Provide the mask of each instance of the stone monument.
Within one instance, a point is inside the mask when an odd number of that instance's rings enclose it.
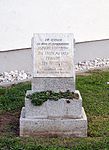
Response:
[[[41,33],[39,34],[34,34],[32,40],[33,62],[33,73],[32,86],[32,90],[27,91],[25,99],[25,107],[22,108],[20,119],[20,136],[58,136],[79,137],[87,137],[87,118],[83,107],[82,106],[82,98],[79,91],[75,89],[75,78],[74,55],[74,39],[73,34],[69,33]],[[63,97],[58,99],[57,101],[52,99],[52,100],[49,99],[39,106],[35,106],[32,102],[28,95],[32,95],[36,92],[42,92],[44,91],[51,91],[57,93],[61,92],[62,93],[68,91],[78,95],[78,98],[65,98]]]

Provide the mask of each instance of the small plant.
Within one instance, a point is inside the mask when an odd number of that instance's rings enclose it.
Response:
[[[61,91],[57,93],[52,91],[48,91],[36,92],[30,95],[25,96],[28,98],[29,98],[34,105],[39,106],[43,104],[43,103],[49,99],[49,100],[53,100],[56,101],[61,98],[70,99],[74,100],[72,99],[76,98],[74,99],[79,99],[79,94],[77,93],[71,92],[68,90],[65,92],[61,92]]]

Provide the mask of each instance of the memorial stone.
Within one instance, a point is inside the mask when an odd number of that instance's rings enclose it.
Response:
[[[33,75],[32,90],[35,91],[42,91],[51,90],[56,92],[69,90],[71,91],[75,91],[75,80],[74,61],[74,48],[73,35],[71,34],[35,34],[33,38],[32,39],[33,59]]]
[[[20,120],[20,136],[56,136],[54,135],[61,136],[84,137],[88,136],[87,135],[87,118],[85,114],[85,112],[82,106],[82,98],[79,91],[75,89],[75,84],[74,49],[74,41],[73,34],[69,33],[42,33],[38,34],[34,34],[32,40],[33,62],[33,73],[32,86],[32,90],[28,91],[27,91],[25,99],[25,105],[22,109]],[[70,99],[66,98],[60,98],[56,101],[52,99],[53,100],[48,100],[44,102],[41,106],[34,106],[34,105],[28,95],[31,95],[36,92],[42,92],[44,91],[49,91],[56,92],[56,93],[69,91],[70,92],[78,94],[78,98],[74,98]]]

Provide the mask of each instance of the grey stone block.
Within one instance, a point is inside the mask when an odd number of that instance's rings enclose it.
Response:
[[[20,136],[52,136],[58,136],[65,137],[63,136],[72,137],[87,137],[87,117],[86,117],[84,109],[82,107],[82,117],[79,119],[62,119],[58,118],[46,119],[35,119],[29,118],[31,119],[25,118],[25,109],[23,106],[20,118]]]
[[[31,103],[31,99],[30,101],[29,99],[25,97],[25,117],[28,118],[47,118],[48,114],[46,108],[47,110],[46,105],[46,103],[44,103],[40,106],[35,106]],[[26,95],[34,93],[30,90],[28,90],[26,94]]]
[[[79,99],[72,99],[74,100],[68,99],[60,99],[57,101],[52,100],[48,100],[45,102],[40,106],[34,106],[28,98],[25,98],[25,117],[28,118],[81,118],[82,112],[82,99],[79,91],[78,90],[74,91],[79,94]],[[27,94],[26,95],[34,93],[31,91],[27,91]]]
[[[32,80],[32,91],[45,91],[50,90],[56,92],[62,91],[64,92],[68,90],[71,91],[75,91],[75,78],[69,77],[70,78],[60,77],[54,78],[56,77],[52,78],[54,77],[47,78],[43,77],[44,78],[39,77],[41,78],[37,77],[36,79],[35,76]]]

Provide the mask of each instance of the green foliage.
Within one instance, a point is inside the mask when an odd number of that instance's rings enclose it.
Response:
[[[27,95],[27,99],[28,97],[35,106],[39,106],[43,104],[43,103],[49,99],[49,100],[53,100],[56,101],[61,98],[69,99],[73,99],[71,100],[75,99],[73,98],[78,99],[79,97],[78,93],[71,92],[68,90],[65,92],[60,92],[56,93],[52,91],[46,91],[40,92],[36,92],[31,95]]]
[[[10,87],[4,88],[0,87],[0,112],[4,111],[8,111],[15,110],[21,108],[24,104],[24,100],[25,94],[28,88],[29,90],[31,87],[30,83],[26,82],[26,83],[21,84],[23,83],[21,83],[17,85],[14,85]]]
[[[95,116],[101,115],[105,116],[109,115],[109,110],[108,112],[109,106],[109,85],[106,84],[109,79],[109,72],[107,71],[108,72],[102,71],[94,71],[96,72],[92,72],[89,76],[77,76],[77,89],[79,89],[83,99],[83,104],[85,108],[85,110],[88,116],[90,116],[97,115]]]
[[[88,136],[93,137],[104,137],[109,136],[109,85],[106,84],[109,79],[109,71],[96,71],[94,72],[89,72],[92,73],[88,76],[77,76],[77,87],[80,91],[82,95],[83,101],[83,105],[88,118]]]
[[[12,138],[8,137],[2,137],[4,138],[0,138],[0,149],[3,150],[108,150],[109,148],[109,137],[105,138],[73,138],[50,138],[52,139],[44,138],[39,138],[41,139],[35,138],[34,139],[28,138],[22,138],[16,137]]]

